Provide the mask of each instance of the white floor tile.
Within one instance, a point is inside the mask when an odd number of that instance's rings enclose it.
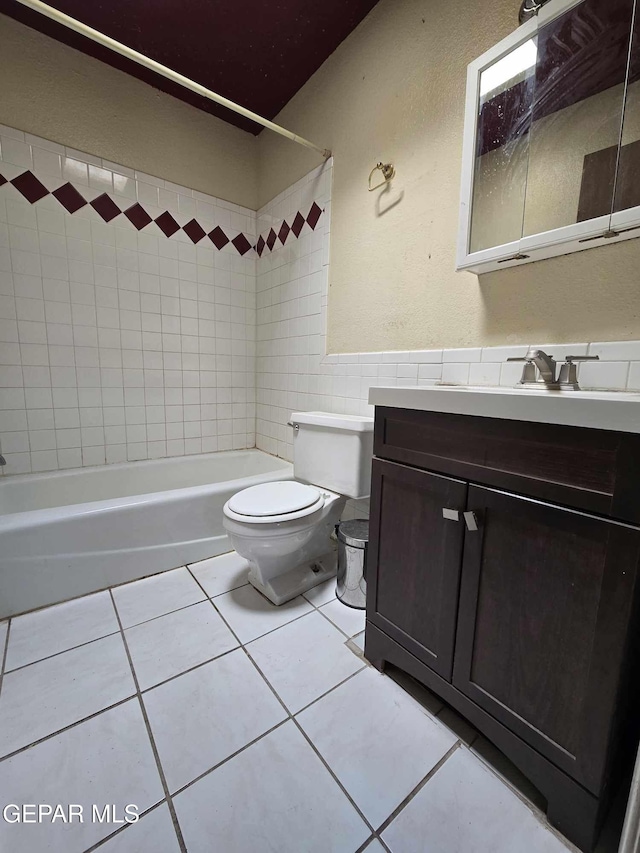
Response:
[[[177,796],[174,802],[189,853],[210,853],[214,851],[237,853],[276,851],[281,853],[353,853],[368,838],[369,830],[293,723],[288,722]],[[282,769],[275,778],[276,767]]]
[[[455,853],[472,850],[476,853],[513,853],[520,850],[529,853],[567,853],[567,848],[549,829],[539,822],[527,806],[465,747],[461,747],[444,764],[400,813],[381,836],[393,853]]]
[[[332,602],[322,607],[321,612],[327,616],[339,629],[349,637],[352,637],[360,633],[365,629],[366,615],[364,610],[358,610],[346,606],[336,599]]]
[[[362,652],[364,652],[365,642],[365,631],[351,638],[353,642]]]
[[[133,824],[126,828],[112,839],[99,848],[99,853],[179,853],[180,849],[168,806],[163,804],[152,811]]]
[[[274,605],[254,589],[250,584],[217,597],[215,601],[215,605],[242,643],[247,643],[270,631],[274,630],[304,614],[312,611],[312,606],[300,596],[280,606]]]
[[[234,551],[189,565],[189,568],[205,590],[210,598],[247,584],[247,575],[249,567],[248,561]]]
[[[124,629],[205,599],[205,595],[186,568],[181,568],[118,587],[113,589],[114,600]]]
[[[47,851],[51,853],[79,853],[117,829],[115,824],[91,822],[92,805],[115,804],[120,819],[125,805],[134,803],[143,811],[163,798],[163,790],[138,701],[133,700],[101,714],[3,762],[0,777],[0,800],[4,803],[78,804],[83,806],[84,823],[9,824],[0,820],[0,849],[6,851]]]
[[[110,594],[105,591],[67,602],[12,619],[6,666],[7,671],[58,653],[119,631],[119,627]]]
[[[345,647],[345,637],[330,623],[317,612],[313,612],[249,644],[247,650],[287,707],[294,714],[348,677],[362,668],[363,662]]]
[[[209,659],[216,657],[237,647],[238,642],[209,601],[204,601],[127,629],[125,634],[141,691],[146,689]]]
[[[144,701],[169,788],[172,793],[183,786],[286,718],[286,713],[244,652],[238,650],[155,688],[144,694]]]
[[[122,700],[136,692],[121,634],[107,637],[5,675],[0,698],[0,756],[14,751]]]
[[[336,581],[334,578],[319,585],[304,593],[304,597],[312,604],[317,607],[321,606],[335,600]]]
[[[456,737],[441,726],[413,699],[387,677],[367,668],[301,713],[298,721],[346,789],[374,827],[380,826],[403,800],[456,742]]]

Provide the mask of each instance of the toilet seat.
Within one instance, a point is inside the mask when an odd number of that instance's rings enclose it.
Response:
[[[231,497],[224,507],[224,514],[229,518],[249,524],[263,524],[303,518],[321,509],[324,504],[324,496],[317,488],[293,481],[284,481],[266,483],[244,489]]]

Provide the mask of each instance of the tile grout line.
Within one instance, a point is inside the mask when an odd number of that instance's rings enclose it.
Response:
[[[104,707],[97,711],[71,723],[30,743],[0,757],[0,763],[15,757],[21,753],[54,737],[65,733],[71,729],[96,717],[106,711],[109,711],[122,705],[134,698],[136,694],[134,693],[110,705]]]
[[[8,655],[9,640],[11,628],[12,619],[10,617],[7,623],[7,632],[5,638],[3,651],[2,656],[0,663],[0,694],[1,696],[4,679],[7,655]]]
[[[79,720],[16,751],[4,757],[0,761],[14,756],[27,749],[99,715],[105,711],[110,710],[123,704],[135,696],[138,698],[149,738],[168,806],[171,814],[181,850],[186,851],[182,834],[174,808],[172,798],[185,790],[226,763],[287,722],[292,721],[335,782],[367,826],[371,829],[372,835],[367,839],[359,850],[364,850],[375,837],[387,851],[388,848],[379,835],[411,800],[461,744],[459,740],[424,778],[384,823],[377,830],[371,825],[322,756],[297,720],[296,715],[300,714],[361,672],[366,668],[366,661],[363,657],[363,666],[295,713],[291,713],[285,704],[252,657],[250,653],[215,605],[214,598],[227,593],[221,593],[217,596],[209,597],[203,587],[190,569],[186,564],[187,570],[206,596],[203,600],[169,612],[174,613],[202,603],[208,601],[238,643],[237,647],[200,663],[142,691],[139,685],[125,635],[125,630],[122,625],[111,588],[108,589],[119,626],[119,632],[122,636],[126,652],[136,689],[136,693],[83,719]],[[207,770],[172,794],[169,791],[151,730],[150,725],[142,699],[143,694],[157,687],[216,660],[240,649],[242,649],[262,678],[285,712],[286,718],[211,768]],[[0,675],[0,688],[8,650],[9,634],[11,619],[9,620]],[[249,641],[247,645],[287,625],[299,620],[310,613],[308,612]],[[107,841],[128,827],[124,826],[102,839],[87,851],[97,849]],[[166,800],[162,800],[149,808],[143,816],[159,807]],[[345,636],[347,635],[326,616],[322,614],[325,619],[337,630]],[[167,614],[161,615],[129,627],[134,627],[158,619]],[[305,598],[304,600],[315,610],[321,610],[323,605],[317,606]],[[80,645],[87,645],[98,640],[93,640]],[[61,652],[43,660],[65,653]],[[26,663],[25,667],[31,665]],[[351,640],[351,636],[346,639]]]
[[[349,640],[352,640],[354,636],[356,636],[363,631],[356,632],[358,633],[354,635],[349,635],[326,615],[326,614],[322,612],[322,607],[318,607],[320,608],[316,608],[318,613],[319,613],[333,626]]]
[[[294,724],[307,742],[311,747],[314,752],[340,789],[369,829],[375,836],[375,829],[366,818],[347,791],[339,781],[325,760],[318,751],[295,718],[291,713],[281,698],[250,654],[244,644],[240,643],[240,647],[257,671],[271,692],[282,707],[287,717],[280,725],[290,721]],[[211,598],[210,600],[216,611],[238,640],[238,642],[241,642],[231,627],[226,621],[222,615],[215,606],[214,602]],[[348,680],[364,670],[364,666],[346,679],[344,680]],[[265,733],[255,740],[260,740],[269,733]],[[206,775],[214,770],[214,768],[212,768],[202,775]],[[194,577],[194,578],[198,584],[200,582]],[[337,684],[332,690],[337,688]],[[291,620],[295,622],[299,620]],[[326,692],[328,693],[332,691],[331,690]],[[246,749],[248,745],[243,748]]]
[[[120,632],[125,649],[136,690],[136,694],[143,718],[161,782],[176,834],[179,847],[182,853],[187,853],[186,847],[175,809],[166,780],[145,707],[125,634],[112,592],[110,591],[111,598],[120,628]]]
[[[52,654],[39,658],[6,671],[7,673],[14,672],[24,669],[29,666],[51,659],[67,652],[90,644],[97,641],[121,632],[119,627],[114,630],[91,639],[68,647]],[[169,615],[194,607],[205,602],[209,597],[192,603],[166,612],[135,623],[122,630],[126,631],[157,620]],[[31,615],[32,613],[41,612],[51,607],[56,607],[74,601],[78,601],[89,596],[104,593],[109,593],[111,589],[117,589],[121,586],[126,586],[130,583],[136,583],[137,579],[114,587],[108,587],[104,589],[57,604],[45,606],[36,610],[26,612],[10,619],[19,618],[24,615]],[[175,569],[171,569],[157,575],[157,576],[178,570],[182,568],[188,568],[185,566],[180,566]]]
[[[88,646],[99,641],[119,634],[119,629],[107,633],[78,644],[69,647],[62,650],[28,662],[12,668],[8,670],[5,670],[5,674],[19,672],[31,666],[51,660],[64,654],[71,651]]]
[[[111,710],[128,701],[137,694],[134,693],[117,702],[106,706],[97,711],[45,735],[35,741],[21,747],[3,756],[0,756],[0,763],[19,754],[33,746],[39,745],[44,742],[69,730],[74,727],[92,719],[105,711]],[[5,673],[3,669],[8,653],[9,637],[9,628],[8,628],[3,657],[0,662],[0,691],[4,680],[4,676],[21,670],[61,655],[69,651],[89,645],[120,633],[130,629],[122,629],[119,627],[117,631],[108,634],[69,648],[50,656],[32,662]],[[238,644],[235,648],[222,653],[207,660],[203,661],[164,680],[148,687],[143,690],[138,689],[141,695],[148,692],[156,687],[160,686],[198,668],[241,648],[242,644],[218,611],[214,605],[214,610],[220,617],[224,623],[231,632]],[[186,606],[143,622],[130,627],[135,627],[158,619],[166,615],[188,609],[190,607],[207,602],[213,603],[210,598],[206,598],[191,605]],[[111,600],[120,626],[119,615],[112,596]],[[10,617],[9,622],[10,624],[14,617]],[[106,591],[111,591],[109,587]],[[138,684],[136,677],[135,683]],[[174,569],[167,571],[176,571]],[[46,606],[40,609],[46,609]],[[85,595],[78,598],[86,597]]]
[[[280,628],[299,620],[309,615],[312,611],[305,611],[305,612],[293,618],[288,622],[286,622],[264,633],[250,639],[246,641],[247,644],[254,641],[262,638],[276,631]],[[226,592],[221,593],[213,597],[207,596],[207,599],[213,604],[216,611],[220,616],[223,620],[225,624],[232,632],[234,636],[238,640],[239,645],[243,646],[244,644],[240,639],[236,632],[232,629],[230,624],[224,617],[220,610],[216,606],[214,600],[215,599],[234,591],[233,589]],[[190,572],[191,575],[196,582],[201,588],[206,596],[206,592],[202,585],[192,572]],[[247,584],[243,584],[243,586],[234,588],[235,589],[239,589],[245,586],[249,586],[248,582]],[[262,597],[269,601],[263,595]],[[257,591],[260,596],[260,594],[256,589],[256,593]],[[271,602],[268,603],[272,604]]]
[[[101,839],[88,848],[81,852],[83,853],[93,853],[93,851],[97,850],[117,836],[118,836],[133,824],[127,824],[120,827],[110,834]],[[142,813],[140,813],[137,823],[145,817],[155,811],[161,808],[166,801],[162,800],[158,803],[154,804]]]
[[[462,745],[462,742],[458,739],[413,789],[401,802],[377,829],[377,833],[382,834],[415,797],[435,775]]]
[[[366,818],[351,796],[346,790],[305,732],[295,717],[289,710],[284,702],[264,674],[247,649],[243,646],[243,650],[266,684],[282,707],[288,717],[287,721],[291,721],[302,735],[331,776],[342,791],[358,814],[372,833],[375,833],[375,829]],[[349,676],[348,680],[364,670],[364,666],[355,673]],[[333,692],[334,687],[328,693]]]
[[[292,717],[299,715],[324,698],[335,690],[340,687],[368,668],[364,663],[358,669],[330,688],[315,699],[314,699],[295,712],[290,712]]]
[[[146,575],[116,584],[110,585],[59,601],[48,604],[41,605],[22,612],[13,614],[6,618],[13,619],[43,611],[50,608],[87,598],[93,595],[106,592],[108,593],[112,590],[122,588],[134,583],[153,578],[160,577],[174,571],[184,568],[190,572],[189,566],[225,555],[232,552],[228,551],[190,564],[181,564],[168,569]],[[203,590],[205,596],[209,597],[204,589]],[[68,469],[71,470],[83,470],[81,469]],[[142,620],[146,622],[152,620]],[[240,588],[235,586],[233,589]],[[174,457],[178,459],[183,457]],[[14,475],[5,475],[9,477]],[[247,585],[247,582],[241,586]],[[155,619],[160,617],[151,617]],[[184,608],[177,608],[178,610]]]
[[[235,751],[230,755],[221,760],[213,766],[205,770],[185,784],[175,790],[171,796],[174,798],[180,795],[201,780],[232,760],[252,746],[287,723],[289,719],[285,718]]]

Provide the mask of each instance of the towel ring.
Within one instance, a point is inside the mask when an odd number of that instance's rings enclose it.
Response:
[[[384,164],[380,161],[371,171],[368,181],[368,185],[369,193],[383,186],[387,183],[392,180],[395,175],[395,167],[390,163]],[[384,180],[372,187],[371,184],[371,180],[374,174],[378,169],[383,173]]]

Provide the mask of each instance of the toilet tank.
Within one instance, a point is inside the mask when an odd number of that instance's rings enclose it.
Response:
[[[373,418],[361,416],[343,415],[320,412],[292,413],[291,420],[294,425],[293,453],[295,478],[352,498],[363,498],[369,495],[373,449]]]

